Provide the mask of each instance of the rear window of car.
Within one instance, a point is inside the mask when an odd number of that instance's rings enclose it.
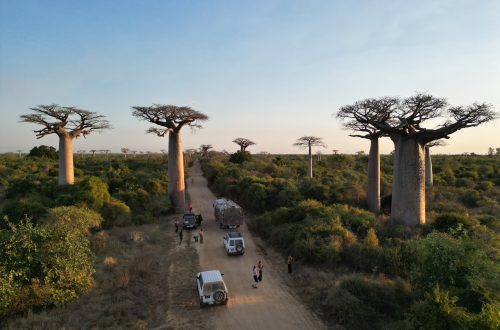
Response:
[[[223,282],[212,282],[208,283],[205,283],[204,287],[203,288],[203,293],[204,295],[208,295],[219,290],[220,290],[224,291],[225,289]]]

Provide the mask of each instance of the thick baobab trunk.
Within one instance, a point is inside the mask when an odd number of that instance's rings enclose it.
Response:
[[[184,164],[182,146],[181,137],[180,132],[170,132],[169,135],[168,172],[168,192],[171,200],[175,208],[176,213],[183,213],[185,210],[185,193],[184,170]]]
[[[433,186],[433,175],[432,162],[430,152],[430,148],[426,146],[425,149],[425,182],[427,186]]]
[[[380,196],[380,164],[379,145],[379,141],[378,137],[374,138],[371,138],[370,141],[371,142],[369,155],[368,166],[368,176],[367,199],[367,203],[370,211],[376,213],[380,213],[380,207],[381,203]]]
[[[391,222],[398,223],[413,227],[419,224],[425,224],[425,189],[424,166],[424,154],[423,147],[417,140],[402,136],[396,136],[392,138],[395,145],[394,164],[391,210]]]
[[[68,134],[60,134],[59,137],[59,173],[58,177],[59,185],[70,185],[74,184],[74,173],[73,150],[73,137]]]
[[[308,153],[308,172],[307,174],[309,178],[311,178],[313,177],[312,166],[312,148],[310,144],[308,147],[309,152]]]

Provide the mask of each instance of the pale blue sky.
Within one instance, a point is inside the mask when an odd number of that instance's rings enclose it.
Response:
[[[500,111],[500,0],[403,1],[399,0],[347,1],[291,1],[207,1],[122,1],[53,1],[0,0],[0,152],[31,149],[35,145],[43,144],[57,146],[57,136],[49,136],[37,141],[33,132],[35,125],[17,122],[20,114],[29,113],[29,107],[41,104],[75,105],[107,116],[116,129],[80,139],[75,143],[75,150],[108,149],[118,152],[121,147],[155,152],[166,148],[167,140],[143,133],[150,125],[131,117],[131,106],[160,103],[191,106],[211,117],[203,129],[195,132],[185,129],[183,133],[184,148],[198,148],[200,144],[211,144],[218,150],[234,151],[238,147],[230,141],[237,137],[245,137],[257,142],[249,150],[254,152],[299,153],[292,145],[299,136],[314,135],[324,138],[328,146],[324,153],[337,149],[346,154],[368,149],[368,142],[362,139],[350,138],[332,115],[341,106],[364,98],[390,95],[409,96],[419,91],[447,98],[453,105],[466,105],[476,101],[492,103]],[[452,136],[447,146],[435,151],[445,153],[486,152],[488,147],[500,147],[500,122],[465,130]],[[382,153],[388,153],[394,148],[388,139],[382,143]]]

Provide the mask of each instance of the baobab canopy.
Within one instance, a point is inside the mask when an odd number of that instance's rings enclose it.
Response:
[[[41,105],[29,109],[35,113],[20,116],[22,122],[35,123],[43,126],[43,128],[38,130],[34,130],[38,139],[46,135],[55,133],[58,134],[63,134],[67,133],[72,135],[72,137],[78,137],[81,135],[85,136],[89,134],[93,131],[98,131],[111,128],[111,126],[107,120],[104,120],[104,116],[96,113],[81,109],[74,106],[60,106],[56,104],[50,105]]]
[[[192,128],[203,128],[198,122],[208,120],[208,116],[191,108],[192,107],[182,106],[154,104],[154,105],[146,107],[142,106],[134,106],[133,116],[160,126],[165,127],[165,129],[160,129],[153,127],[148,130],[148,132],[155,133],[161,136],[164,136],[168,130],[179,132],[184,126],[188,126]]]
[[[233,142],[238,145],[240,146],[240,150],[243,151],[245,151],[247,147],[252,146],[250,145],[255,145],[256,143],[246,138],[236,138],[236,139],[231,142]]]

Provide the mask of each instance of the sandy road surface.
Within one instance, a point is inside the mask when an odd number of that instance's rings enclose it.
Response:
[[[208,187],[198,162],[189,170],[188,189],[191,199],[194,213],[201,213],[204,219],[202,226],[205,231],[205,243],[197,245],[202,270],[220,269],[224,274],[224,278],[229,291],[229,301],[227,306],[218,306],[206,308],[204,312],[214,316],[216,329],[260,329],[327,329],[296,297],[290,294],[289,289],[283,282],[276,271],[276,267],[286,267],[285,261],[281,264],[270,264],[260,252],[245,225],[239,229],[245,237],[246,253],[242,256],[227,256],[224,250],[222,241],[225,231],[220,229],[214,219],[212,203],[215,197]],[[252,267],[257,264],[258,260],[262,260],[264,265],[263,276],[263,281],[257,289],[253,288]]]

